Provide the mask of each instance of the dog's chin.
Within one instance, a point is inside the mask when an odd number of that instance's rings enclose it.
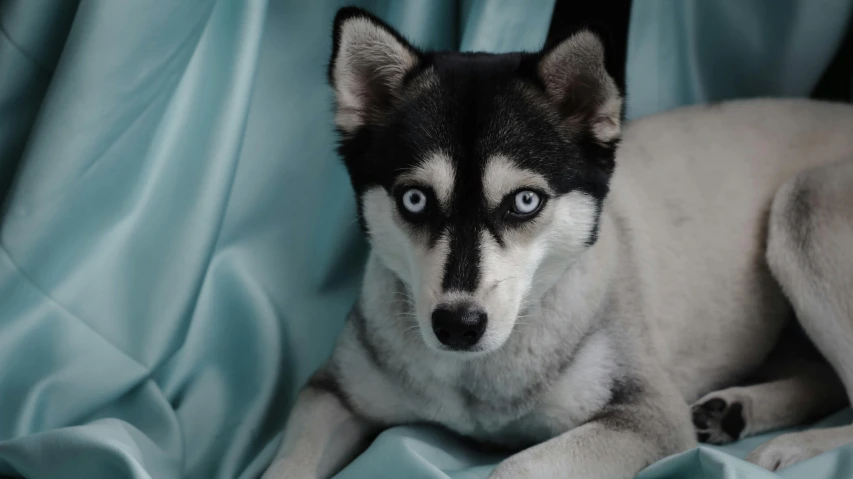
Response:
[[[471,348],[463,349],[455,349],[447,346],[439,342],[437,338],[430,332],[425,333],[421,330],[421,336],[424,342],[429,349],[446,356],[461,360],[469,360],[482,357],[501,349],[507,341],[513,329],[509,329],[509,333],[504,334],[500,334],[496,331],[492,332],[487,331],[479,342]]]
[[[486,333],[477,345],[482,356],[499,350],[507,343],[513,332],[513,328],[509,328],[504,330],[495,329],[491,331],[487,331]]]
[[[443,356],[452,357],[460,359],[472,358],[481,353],[476,346],[471,349],[455,349],[447,346],[439,342],[435,335],[430,331],[421,330],[421,338],[428,349],[437,353]]]

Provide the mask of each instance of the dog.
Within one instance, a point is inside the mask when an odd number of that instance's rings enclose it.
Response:
[[[348,6],[336,14],[328,76],[334,91],[339,148],[357,199],[359,221],[371,244],[361,293],[330,358],[301,391],[288,420],[279,452],[264,478],[327,478],[348,464],[382,428],[414,423],[435,423],[482,444],[516,452],[494,468],[490,478],[627,478],[661,458],[695,447],[698,441],[723,443],[816,418],[848,405],[853,379],[853,106],[804,100],[756,99],[686,107],[634,121],[623,130],[623,96],[605,66],[605,47],[597,34],[582,29],[537,53],[488,54],[420,51],[384,22],[365,11]],[[779,469],[853,440],[853,425],[781,436],[752,452],[748,459],[768,469]],[[808,338],[822,354],[794,353],[797,338]]]

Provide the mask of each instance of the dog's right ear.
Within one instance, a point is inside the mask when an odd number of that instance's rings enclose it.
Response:
[[[342,133],[349,135],[367,123],[380,121],[383,115],[400,95],[406,74],[418,65],[421,54],[398,33],[382,21],[365,11],[354,7],[345,7],[338,11],[334,21],[332,54],[328,74],[330,83],[335,91],[336,103],[335,123]]]
[[[605,48],[600,36],[586,29],[575,32],[557,44],[544,50],[541,54],[538,66],[538,73],[550,98],[563,116],[565,122],[575,127],[584,123],[588,124],[594,137],[598,142],[606,144],[617,141],[621,134],[622,96],[615,82],[606,69]]]

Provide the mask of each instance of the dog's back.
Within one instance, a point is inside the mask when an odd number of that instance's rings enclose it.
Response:
[[[791,313],[788,304],[766,267],[765,255],[767,218],[773,196],[784,182],[805,168],[853,157],[853,106],[795,100],[753,100],[685,108],[637,121],[626,129],[607,207],[626,222],[647,318],[654,343],[663,363],[689,401],[755,368],[772,347]]]

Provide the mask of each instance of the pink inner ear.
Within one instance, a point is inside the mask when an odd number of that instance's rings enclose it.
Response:
[[[365,17],[355,17],[345,21],[340,27],[340,35],[337,54],[333,60],[332,70],[338,110],[335,121],[342,130],[350,132],[367,122],[378,120],[398,96],[405,74],[417,65],[418,54],[385,27]]]
[[[550,97],[567,123],[576,128],[586,123],[598,141],[609,142],[619,137],[621,129],[621,96],[613,80],[606,72],[604,64],[604,48],[596,35],[586,31],[581,31],[570,37],[545,54],[539,65],[539,73]]]

